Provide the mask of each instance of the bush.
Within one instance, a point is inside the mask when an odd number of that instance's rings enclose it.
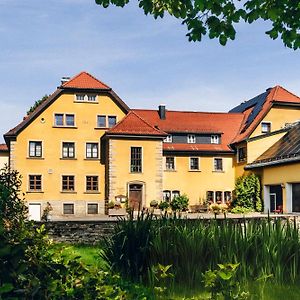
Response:
[[[251,208],[247,208],[239,206],[235,206],[235,207],[231,209],[231,213],[237,214],[241,214],[253,212],[254,210]]]
[[[180,211],[178,212],[185,211],[188,209],[189,201],[189,199],[186,194],[179,196],[173,198],[173,199],[170,203],[170,205],[173,211],[175,212]]]
[[[247,209],[251,209],[260,212],[264,209],[263,208],[261,196],[261,190],[260,181],[258,176],[254,174],[250,174],[250,175],[238,177],[235,186],[235,198],[232,203],[232,207],[239,206]]]
[[[165,210],[169,208],[170,206],[170,205],[167,201],[164,201],[160,202],[159,206],[158,206],[160,210]]]

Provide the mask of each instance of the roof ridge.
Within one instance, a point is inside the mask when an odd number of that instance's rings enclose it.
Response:
[[[213,112],[207,111],[209,112],[201,111],[190,111],[172,110],[168,110],[168,109],[165,111],[170,112],[187,113],[191,113],[214,114],[232,115],[241,115],[244,113],[236,112]],[[132,111],[148,111],[157,112],[157,110],[153,109],[145,109],[133,108]]]
[[[84,74],[95,80],[99,83],[103,85],[108,89],[110,89],[110,87],[106,84],[89,73],[90,72],[85,71],[81,71],[81,72],[74,76],[69,80],[60,86],[63,87],[68,87],[67,85],[71,83],[71,82],[75,80],[79,77]]]
[[[277,89],[280,88],[284,90],[286,92],[294,96],[300,100],[300,97],[297,95],[291,92],[285,88],[280,85],[276,85]]]

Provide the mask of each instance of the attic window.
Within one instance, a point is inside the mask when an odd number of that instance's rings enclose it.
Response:
[[[196,143],[196,136],[193,134],[188,134],[187,139],[187,143]]]
[[[172,143],[172,135],[168,135],[164,140],[165,143]]]
[[[219,140],[219,136],[217,135],[211,135],[211,144],[219,144],[220,143]]]
[[[271,123],[269,122],[262,122],[261,125],[261,132],[263,133],[267,133],[271,132]]]
[[[97,98],[97,96],[93,94],[76,94],[75,97],[75,102],[96,102]]]

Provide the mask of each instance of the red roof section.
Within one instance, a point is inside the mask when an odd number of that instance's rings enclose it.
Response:
[[[0,151],[4,152],[5,150],[5,152],[8,151],[8,148],[6,144],[0,144]]]
[[[90,89],[110,89],[110,87],[94,77],[90,74],[84,71],[83,71],[69,80],[69,81],[65,83],[60,87],[65,88],[71,88]]]
[[[130,111],[126,116],[111,129],[106,133],[109,135],[111,134],[116,135],[136,135],[141,136],[139,135],[146,136],[166,136],[167,134],[163,131],[151,125],[146,121],[135,113],[134,111]]]
[[[232,142],[233,143],[237,143],[242,141],[248,138],[259,124],[264,117],[269,111],[274,103],[278,102],[295,103],[300,104],[300,98],[278,85],[271,89],[266,99],[266,100],[257,116],[255,118],[252,122],[243,133],[241,130],[240,132]],[[245,116],[244,121],[246,121],[253,108],[249,108],[251,109],[248,109],[243,112],[244,116]],[[245,124],[244,123],[242,127],[243,129]]]
[[[174,147],[174,150],[182,151],[186,150],[205,151],[231,151],[229,144],[239,132],[244,116],[242,113],[222,113],[198,112],[166,111],[166,119],[160,119],[159,115],[157,110],[144,110],[136,109],[133,111],[140,116],[150,124],[168,133],[178,132],[183,133],[205,133],[210,134],[217,133],[221,134],[221,144],[209,144],[205,145],[185,144],[165,144],[163,149],[168,149],[164,147]],[[194,148],[198,146],[198,150]]]

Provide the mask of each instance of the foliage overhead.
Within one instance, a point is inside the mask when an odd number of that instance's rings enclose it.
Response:
[[[34,105],[30,107],[31,108],[27,111],[27,115],[29,115],[31,113],[41,104],[47,99],[48,99],[49,96],[47,94],[45,95],[40,99],[36,101],[35,101]]]
[[[283,0],[279,1],[271,0],[250,0],[246,1],[242,0],[235,1],[231,0],[139,0],[139,7],[143,10],[146,15],[151,14],[154,18],[163,17],[166,13],[180,20],[187,26],[189,41],[201,41],[203,36],[208,35],[210,39],[217,38],[220,44],[224,46],[229,39],[234,40],[236,33],[236,24],[242,21],[250,24],[259,20],[267,20],[270,24],[270,29],[265,33],[272,39],[281,38],[285,46],[295,50],[300,48],[300,8],[299,1],[293,1]],[[95,0],[97,4],[106,8],[111,4],[116,6],[123,7],[130,2],[127,0]]]

